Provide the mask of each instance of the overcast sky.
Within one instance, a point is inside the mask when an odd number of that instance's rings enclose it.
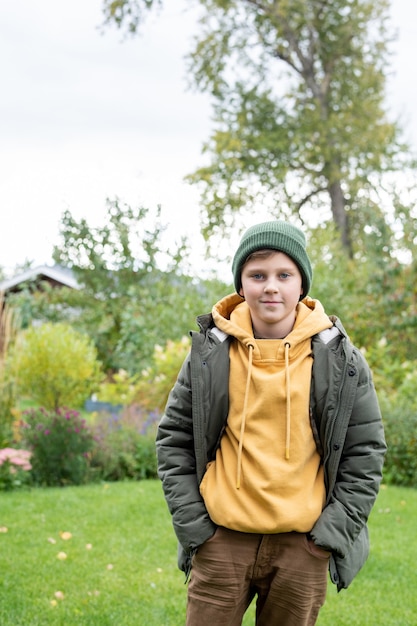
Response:
[[[181,233],[191,235],[195,258],[199,257],[203,246],[199,233],[199,212],[197,191],[182,181],[183,177],[202,164],[201,147],[210,130],[210,112],[207,97],[186,91],[184,55],[189,48],[194,22],[193,15],[183,11],[187,0],[167,0],[160,17],[150,15],[140,37],[122,42],[121,33],[111,29],[100,35],[101,0],[73,0],[69,2],[22,0],[2,3],[0,26],[0,267],[9,272],[27,260],[35,264],[50,264],[53,245],[58,243],[59,224],[66,208],[77,218],[85,217],[94,225],[103,224],[106,197],[117,197],[136,206],[141,204],[150,208],[162,204],[164,220],[170,222],[168,236],[175,240]],[[417,147],[417,85],[415,63],[417,56],[417,4],[408,0],[392,0],[392,17],[399,36],[391,66],[390,97],[394,111],[402,116],[408,138]]]

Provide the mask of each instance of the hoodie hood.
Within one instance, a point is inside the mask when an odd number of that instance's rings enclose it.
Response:
[[[252,344],[254,339],[250,311],[246,302],[238,294],[230,294],[219,301],[213,306],[212,313],[214,324],[221,330],[232,336],[244,345]],[[290,343],[291,348],[295,348],[296,345],[320,332],[333,326],[332,322],[325,312],[321,303],[317,300],[307,297],[298,303],[296,310],[296,320],[292,331],[282,340]]]

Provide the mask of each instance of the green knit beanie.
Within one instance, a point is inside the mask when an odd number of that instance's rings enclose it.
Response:
[[[236,291],[239,293],[241,286],[241,272],[244,264],[248,256],[258,250],[269,249],[280,251],[291,257],[298,267],[302,276],[303,298],[307,295],[310,289],[312,280],[312,270],[310,261],[306,251],[306,243],[304,234],[299,228],[285,221],[271,221],[252,226],[243,235],[233,260],[232,269]]]

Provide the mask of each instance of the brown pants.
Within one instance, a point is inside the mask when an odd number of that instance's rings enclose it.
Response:
[[[317,547],[304,535],[295,532],[269,535],[236,532],[220,527],[212,538],[202,545],[193,558],[193,566],[188,591],[187,616],[186,626],[240,626],[245,612],[256,595],[256,626],[313,626],[326,596],[329,553]]]

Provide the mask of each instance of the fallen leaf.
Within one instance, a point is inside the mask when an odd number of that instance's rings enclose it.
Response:
[[[67,531],[63,531],[65,532],[60,532],[60,537],[64,540],[68,540],[72,538],[72,533]]]

